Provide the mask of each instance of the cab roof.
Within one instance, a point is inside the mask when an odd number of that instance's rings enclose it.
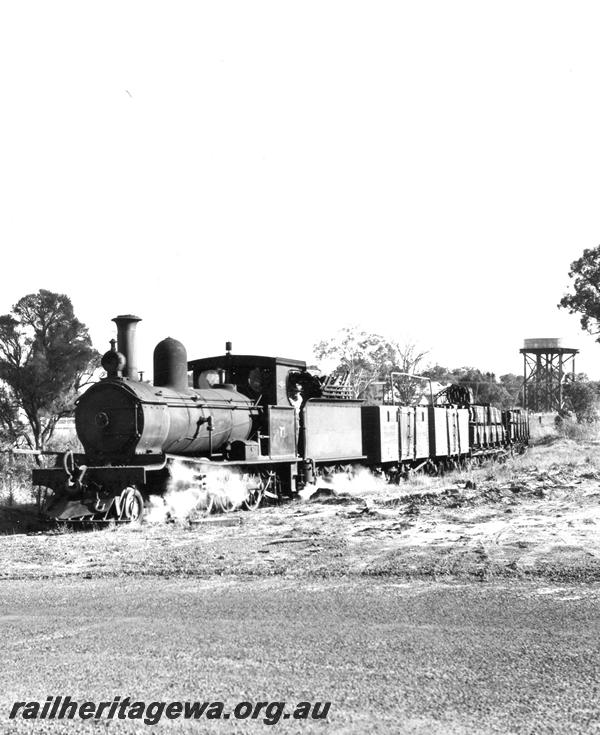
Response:
[[[299,370],[306,370],[306,362],[289,358],[255,355],[224,354],[219,356],[209,357],[188,361],[188,370],[201,370],[208,369],[215,366],[234,366],[250,365],[261,367],[269,367],[282,366],[295,368]]]

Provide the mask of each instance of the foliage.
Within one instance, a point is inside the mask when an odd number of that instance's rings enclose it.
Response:
[[[0,505],[9,505],[31,503],[36,497],[36,491],[31,484],[31,473],[33,468],[37,463],[32,455],[13,454],[9,452],[1,452],[0,457]]]
[[[574,381],[567,383],[564,388],[564,392],[565,402],[567,406],[575,415],[579,423],[587,423],[595,421],[599,418],[599,404],[600,392],[598,383],[588,381],[584,379],[578,379]]]
[[[509,403],[501,406],[503,408],[510,408],[518,405],[522,405],[523,398],[522,394],[524,381],[523,375],[510,374],[501,375],[499,379],[501,384],[507,392],[509,399]]]
[[[494,373],[484,373],[478,369],[471,367],[456,368],[451,370],[439,365],[426,369],[423,374],[444,385],[452,383],[466,386],[472,390],[474,403],[490,404],[502,408],[507,408],[517,405],[520,392],[524,378],[511,374],[506,374],[497,379]]]
[[[356,327],[343,329],[331,339],[319,342],[312,348],[318,361],[330,361],[333,365],[330,375],[345,376],[353,387],[355,397],[365,399],[369,402],[379,402],[382,398],[391,399],[390,379],[391,373],[406,373],[415,374],[427,352],[420,352],[415,344],[401,346],[398,342],[379,335],[360,331]],[[438,365],[420,371],[423,376],[445,386],[451,383],[463,385],[471,389],[475,403],[487,403],[503,408],[513,407],[518,404],[523,383],[523,378],[514,374],[504,374],[498,379],[494,373],[485,373],[473,367],[451,369]],[[394,376],[394,401],[403,404],[410,404],[420,394],[429,392],[427,383],[403,376]]]
[[[557,433],[565,438],[569,439],[576,442],[592,442],[596,443],[600,430],[600,424],[596,421],[587,421],[582,423],[566,418],[561,421],[556,427]]]
[[[58,420],[71,412],[77,393],[97,366],[99,354],[92,348],[87,328],[75,317],[70,299],[66,296],[43,290],[19,299],[9,314],[0,316],[0,378],[4,383],[0,397],[0,426],[7,444],[23,439],[31,449],[43,450],[51,438]]]
[[[351,327],[342,329],[337,335],[314,345],[313,350],[318,361],[332,362],[334,366],[329,373],[336,376],[346,376],[356,398],[368,398],[374,396],[374,389],[377,384],[389,385],[391,372],[414,373],[426,353],[419,351],[416,345],[410,344],[402,346],[396,341],[377,334],[373,334]],[[396,377],[394,381],[396,401],[406,402],[408,393],[412,396],[413,388],[411,379]]]
[[[0,385],[0,447],[4,447],[17,445],[20,439],[26,437],[27,433],[27,427],[21,417],[18,405],[11,394],[8,387]]]
[[[600,246],[592,249],[585,249],[582,256],[577,260],[571,263],[569,277],[573,279],[573,292],[565,294],[558,304],[559,308],[566,308],[571,314],[576,313],[580,314],[580,321],[582,329],[597,337],[596,341],[600,341]]]

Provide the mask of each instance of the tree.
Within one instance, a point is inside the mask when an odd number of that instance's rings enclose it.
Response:
[[[471,388],[473,395],[474,403],[490,404],[499,407],[505,407],[514,405],[512,400],[505,387],[497,381],[494,373],[484,372],[474,368],[463,368],[464,373],[459,379],[459,383]]]
[[[340,330],[337,335],[314,345],[313,351],[317,360],[331,363],[330,375],[346,377],[356,398],[367,398],[377,383],[389,383],[391,372],[414,373],[427,352],[420,352],[414,343],[402,346],[397,342],[380,335],[358,330],[355,326]],[[395,398],[402,400],[402,392],[406,390],[406,381],[395,379]]]
[[[444,385],[451,384],[459,384],[471,389],[474,403],[481,404],[490,404],[502,408],[508,408],[517,404],[518,395],[523,379],[511,374],[501,376],[499,382],[494,373],[484,372],[472,367],[464,367],[451,369],[436,365],[424,371],[424,375]]]
[[[565,294],[557,306],[568,309],[571,314],[580,313],[580,321],[582,329],[596,336],[596,341],[600,341],[600,246],[593,249],[585,249],[582,256],[577,260],[571,263],[569,277],[574,279],[572,286],[574,292]]]
[[[459,381],[458,377],[454,371],[437,364],[429,367],[423,371],[423,375],[434,381],[444,385],[445,384]]]
[[[508,408],[516,406],[522,403],[523,398],[522,394],[524,379],[522,375],[511,374],[501,375],[499,379],[501,384],[506,390],[509,397],[509,404],[501,406],[504,408]]]
[[[21,435],[32,449],[42,450],[51,438],[58,420],[71,412],[78,392],[88,380],[98,364],[99,355],[91,345],[87,328],[75,317],[70,299],[66,296],[41,289],[38,293],[26,295],[13,306],[11,313],[0,316],[0,379],[4,384],[1,396],[0,424],[14,442]]]
[[[595,421],[598,417],[599,395],[599,387],[597,383],[587,381],[584,376],[578,376],[577,379],[566,384],[564,388],[564,395],[566,404],[570,410],[574,412],[579,423]]]
[[[7,447],[17,445],[19,441],[27,436],[27,426],[24,424],[20,414],[19,407],[11,395],[9,389],[5,386],[0,386],[0,447]]]

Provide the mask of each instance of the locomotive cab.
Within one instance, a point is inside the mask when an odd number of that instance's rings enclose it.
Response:
[[[272,460],[296,457],[297,450],[298,430],[297,405],[294,392],[291,388],[290,376],[306,373],[306,362],[278,357],[231,354],[231,344],[227,342],[227,351],[224,355],[188,361],[188,369],[192,374],[194,388],[198,390],[228,385],[262,409],[258,416],[258,425],[251,441],[237,442],[232,445],[230,456],[231,460],[246,461],[261,457],[267,457]]]
[[[287,358],[249,355],[234,355],[228,350],[225,355],[188,361],[188,369],[193,375],[193,385],[195,389],[216,388],[221,384],[232,384],[238,392],[252,400],[258,406],[289,406],[294,404],[290,399],[289,382],[290,373],[306,372],[306,362]]]

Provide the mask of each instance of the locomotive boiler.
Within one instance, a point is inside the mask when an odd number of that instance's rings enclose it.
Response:
[[[112,349],[103,356],[101,363],[108,376],[90,388],[77,402],[75,414],[76,431],[87,455],[95,465],[106,461],[126,463],[140,457],[147,458],[167,453],[181,455],[215,454],[226,444],[248,439],[252,429],[252,418],[256,413],[250,400],[238,392],[233,385],[225,383],[216,388],[196,389],[188,385],[187,353],[182,343],[169,337],[158,344],[154,351],[154,384],[141,382],[135,378],[131,368],[127,369],[127,356]],[[126,316],[116,318],[122,334],[120,341],[126,351],[135,317]]]

